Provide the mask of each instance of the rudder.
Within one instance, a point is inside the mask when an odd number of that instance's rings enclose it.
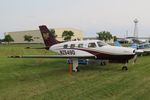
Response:
[[[46,49],[50,49],[48,48],[55,44],[60,43],[60,42],[55,39],[55,35],[54,37],[53,35],[49,30],[47,27],[48,26],[43,25],[39,26],[40,31],[42,35],[46,48]]]

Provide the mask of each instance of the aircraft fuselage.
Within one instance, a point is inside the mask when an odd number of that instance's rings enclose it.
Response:
[[[51,46],[50,50],[51,50],[57,53],[57,54],[69,56],[71,55],[72,56],[95,56],[95,59],[99,59],[106,60],[116,61],[124,63],[128,61],[130,59],[134,57],[135,53],[135,49],[123,47],[117,47],[109,45],[99,40],[87,40],[85,41],[72,41],[56,44],[52,46]]]

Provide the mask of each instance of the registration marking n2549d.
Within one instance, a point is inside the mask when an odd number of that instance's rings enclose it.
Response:
[[[75,55],[75,51],[73,50],[60,50],[60,54],[63,55]]]

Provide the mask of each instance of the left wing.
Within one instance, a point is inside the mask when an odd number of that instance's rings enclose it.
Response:
[[[83,58],[90,59],[94,59],[97,57],[93,55],[94,56],[79,56],[65,55],[24,55],[22,56],[11,56],[8,58]]]

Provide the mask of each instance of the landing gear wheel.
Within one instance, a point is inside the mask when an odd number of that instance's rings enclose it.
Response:
[[[127,66],[123,66],[122,69],[123,70],[127,71],[128,70]]]
[[[76,68],[77,70],[78,73],[80,71],[78,67]]]
[[[106,62],[101,62],[100,64],[101,66],[105,66],[106,64]]]
[[[80,71],[78,67],[77,66],[76,70],[72,70],[72,72],[79,72]]]

